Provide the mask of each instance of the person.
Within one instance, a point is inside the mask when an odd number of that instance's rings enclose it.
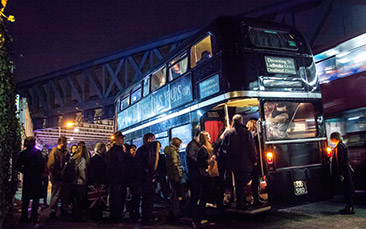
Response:
[[[335,187],[339,186],[343,192],[346,204],[345,208],[339,211],[342,214],[354,214],[355,212],[353,204],[353,199],[354,189],[350,166],[348,156],[348,150],[347,146],[343,142],[341,136],[339,132],[333,132],[330,136],[331,142],[335,144],[335,148],[333,150],[331,160],[331,168],[332,168],[331,172],[333,179]]]
[[[74,144],[74,146],[73,144],[70,151],[70,155],[69,155],[71,159],[76,152],[78,148],[78,145]]]
[[[210,51],[206,50],[205,50],[201,53],[201,57],[199,61],[197,61],[197,65],[202,63],[211,58],[211,54]]]
[[[288,138],[287,137],[287,133],[286,131],[288,127],[288,122],[289,116],[287,112],[287,108],[285,103],[277,103],[274,110],[272,112],[268,117],[266,120],[268,124],[268,134],[269,138],[280,139]]]
[[[156,198],[158,201],[165,202],[170,202],[171,194],[171,192],[168,181],[167,180],[167,172],[166,161],[164,152],[160,152],[159,157],[158,165],[156,173],[156,185],[159,184],[160,186],[160,188],[156,194]]]
[[[160,142],[155,141],[151,142],[148,142],[140,147],[138,149],[136,153],[136,159],[139,187],[141,191],[142,201],[142,225],[151,225],[159,219],[153,217],[152,212],[153,208],[154,194],[154,189],[155,175],[157,168],[159,157],[159,151],[161,147]]]
[[[110,184],[110,219],[115,222],[121,222],[123,219],[123,212],[125,204],[126,194],[126,187],[125,160],[126,151],[125,153],[124,141],[125,137],[120,130],[113,134],[115,143],[113,145],[107,153],[107,169],[108,177]]]
[[[17,170],[23,174],[22,204],[21,222],[28,222],[28,206],[31,198],[32,200],[31,221],[35,224],[39,224],[38,213],[39,200],[42,195],[42,176],[41,176],[44,171],[45,165],[45,161],[42,155],[41,151],[35,148],[35,137],[27,137],[24,142],[24,146],[26,149],[21,152],[19,156],[18,161],[16,165]]]
[[[150,133],[145,134],[143,137],[143,142],[144,146],[147,142],[154,142],[155,140],[155,136],[154,134],[149,132]]]
[[[263,203],[263,199],[259,196],[259,189],[258,191],[259,185],[260,167],[259,163],[255,163],[250,177],[252,181],[251,186],[251,190],[254,202],[253,204],[257,206]],[[255,145],[255,149],[257,161],[258,161],[259,155],[259,142],[257,130],[257,122],[252,119],[248,121],[246,125],[247,129],[251,132]]]
[[[106,207],[107,187],[107,167],[105,159],[106,149],[106,145],[100,142],[95,145],[95,152],[90,160],[87,170],[88,176],[87,175],[88,192],[88,196],[90,203],[90,218],[94,220],[98,221],[103,219],[103,211]],[[94,196],[97,192],[100,196]]]
[[[48,150],[44,148],[42,151],[42,155],[44,159],[45,163],[45,168],[43,173],[42,174],[42,193],[43,205],[44,206],[41,206],[46,208],[50,206],[47,203],[48,190],[49,176],[49,170],[47,165],[48,157]]]
[[[186,148],[186,158],[188,173],[189,184],[191,193],[190,204],[191,213],[194,209],[195,209],[200,196],[201,188],[200,175],[199,168],[197,162],[198,153],[200,149],[201,145],[200,146],[199,138],[200,130],[196,130],[194,137],[188,144]]]
[[[179,154],[179,149],[182,142],[179,138],[173,137],[170,142],[170,145],[165,147],[164,152],[166,156],[166,164],[168,179],[170,184],[172,188],[173,193],[171,206],[170,213],[170,217],[172,218],[176,218],[178,217],[180,213],[180,209],[179,200],[178,198],[181,193],[181,183],[183,174],[180,157]]]
[[[82,220],[82,216],[83,208],[85,205],[86,195],[85,197],[86,192],[87,172],[87,166],[89,162],[89,153],[86,147],[84,141],[83,143],[82,141],[78,143],[78,148],[77,150],[72,157],[72,158],[75,162],[75,168],[76,178],[74,182],[73,183],[73,207],[72,212],[73,220],[78,221]]]
[[[66,149],[67,143],[67,138],[62,135],[58,139],[58,145],[52,149],[49,155],[49,159],[47,165],[50,171],[50,178],[52,186],[50,205],[50,218],[56,217],[57,206],[59,201],[61,202],[61,215],[66,216],[68,215],[68,194],[69,192],[68,187],[62,180],[61,173],[64,167],[66,162],[68,161],[69,157],[68,153]]]
[[[199,135],[199,140],[201,147],[198,153],[197,159],[197,163],[199,168],[200,174],[200,178],[202,190],[199,203],[195,210],[193,217],[193,223],[196,228],[201,228],[201,221],[205,210],[206,204],[210,198],[213,193],[215,193],[215,178],[218,174],[214,176],[209,173],[209,169],[215,165],[216,161],[216,157],[213,152],[214,149],[210,143],[211,139],[209,133],[205,131],[201,131]]]
[[[106,146],[107,153],[109,151],[112,146],[112,143],[107,143]]]
[[[245,188],[249,180],[249,177],[252,171],[253,165],[256,163],[255,148],[251,133],[249,132],[243,124],[243,117],[239,114],[235,114],[232,121],[234,127],[226,132],[222,146],[227,153],[228,158],[228,165],[232,172],[234,176],[237,200],[236,207],[239,209],[245,210]]]
[[[127,188],[128,186],[130,192],[131,198],[129,205],[130,216],[130,220],[135,221],[136,221],[140,218],[139,207],[139,200],[140,198],[138,189],[137,176],[136,154],[136,146],[132,144],[132,145],[125,144],[126,148],[126,164]]]

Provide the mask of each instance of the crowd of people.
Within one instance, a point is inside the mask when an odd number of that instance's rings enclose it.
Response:
[[[216,141],[212,141],[209,133],[205,131],[196,131],[195,136],[186,148],[186,155],[188,179],[184,179],[182,164],[179,152],[182,140],[176,137],[171,138],[170,144],[163,149],[164,154],[160,154],[161,145],[159,141],[155,141],[155,135],[151,133],[144,134],[143,145],[138,148],[134,145],[124,144],[125,137],[120,131],[114,132],[112,144],[97,143],[92,157],[83,141],[67,150],[67,139],[64,135],[59,137],[57,144],[46,158],[35,146],[35,137],[26,138],[24,144],[25,150],[20,153],[16,168],[23,174],[22,207],[21,221],[39,223],[37,211],[40,197],[44,199],[43,204],[47,203],[47,192],[48,176],[52,185],[51,199],[49,205],[49,218],[69,217],[76,221],[82,220],[88,217],[96,221],[105,220],[104,212],[109,208],[109,215],[108,220],[112,222],[121,222],[127,218],[133,222],[140,222],[144,225],[152,225],[158,220],[153,214],[153,208],[156,186],[158,182],[163,195],[171,205],[168,218],[174,220],[185,214],[191,216],[193,227],[200,228],[205,215],[205,209],[208,202],[215,203],[219,214],[224,210],[224,194],[228,181],[235,180],[235,189],[232,193],[232,200],[236,199],[236,207],[244,211],[248,206],[245,194],[245,189],[249,181],[252,180],[252,193],[255,205],[263,204],[263,199],[259,196],[258,183],[259,176],[258,155],[259,144],[257,134],[256,120],[250,120],[245,126],[241,115],[237,114],[220,133]],[[345,188],[347,200],[347,205],[344,212],[353,212],[351,183],[347,169],[343,164],[332,168],[336,171],[342,170],[341,176],[349,188]],[[340,143],[337,158],[338,163],[344,159],[345,155],[342,143]],[[28,204],[33,199],[30,220],[28,216]],[[189,197],[183,183],[188,183]],[[59,202],[62,207],[57,215]],[[338,135],[330,138],[336,141]]]

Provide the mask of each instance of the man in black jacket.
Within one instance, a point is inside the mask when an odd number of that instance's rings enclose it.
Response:
[[[244,209],[245,207],[245,188],[249,180],[250,173],[252,172],[253,165],[257,163],[254,143],[252,137],[251,133],[246,128],[243,124],[243,119],[241,115],[238,114],[233,117],[233,128],[227,131],[224,138],[223,147],[227,152],[228,160],[228,164],[229,168],[233,171],[235,180],[236,191],[237,199],[237,208]]]
[[[124,146],[124,140],[125,136],[120,132],[122,131],[118,131],[113,135],[115,143],[106,154],[107,162],[107,172],[110,184],[110,219],[113,221],[118,222],[122,221],[123,217],[122,216],[124,208],[126,196],[126,185],[125,162],[125,154],[126,154]]]
[[[28,219],[28,206],[31,198],[33,199],[32,203],[31,218],[34,224],[38,223],[38,211],[39,199],[42,195],[42,178],[41,174],[43,173],[45,166],[45,160],[42,155],[40,150],[35,148],[35,137],[27,137],[24,142],[25,150],[21,152],[16,166],[17,170],[23,174],[22,204],[22,210],[21,221],[25,223]]]
[[[198,199],[199,201],[201,189],[200,175],[199,168],[197,162],[198,153],[201,146],[198,140],[198,137],[200,132],[198,129],[195,133],[195,135],[194,139],[192,139],[191,143],[190,141],[186,148],[186,159],[188,170],[188,174],[190,185],[191,194],[190,205],[190,209],[193,210],[197,204]]]

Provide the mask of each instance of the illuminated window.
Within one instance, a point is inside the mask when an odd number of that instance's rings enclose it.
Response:
[[[276,31],[268,30],[257,28],[249,28],[249,36],[252,44],[258,47],[273,48],[283,49],[288,50],[298,50],[297,44],[293,35],[287,32]]]
[[[121,100],[121,107],[120,105],[121,110],[122,110],[129,106],[130,103],[129,98],[128,96],[126,97],[125,98]]]
[[[134,91],[131,95],[131,104],[133,104],[141,99],[141,87],[138,88],[138,89]]]
[[[187,71],[188,59],[185,53],[177,57],[172,61],[169,64],[169,81],[171,81],[182,75]]]
[[[191,66],[189,67],[193,68],[197,65],[198,65],[204,62],[212,57],[212,37],[213,36],[209,35],[203,39],[199,42],[191,47],[190,56]]]
[[[144,78],[143,85],[143,97],[147,96],[150,92],[149,88],[150,89],[149,85],[150,87],[150,78],[146,78],[145,80]]]
[[[151,75],[151,91],[154,91],[159,88],[165,85],[166,81],[166,67],[162,67]]]
[[[191,124],[188,124],[174,128],[171,129],[171,136],[173,137],[177,137],[182,140],[181,149],[185,149],[188,144],[192,139],[192,126]]]
[[[315,116],[315,112],[313,104],[309,103],[283,102],[267,102],[264,104],[265,120],[266,132],[266,136],[268,140],[290,139],[307,138],[316,137],[317,133],[317,124]]]

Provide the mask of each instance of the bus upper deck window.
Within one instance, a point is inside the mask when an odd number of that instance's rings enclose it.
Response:
[[[190,67],[193,68],[197,65],[198,65],[211,58],[212,56],[212,37],[213,36],[209,35],[203,39],[202,40],[191,47],[190,55],[190,59],[191,63]]]
[[[149,77],[143,80],[143,97],[147,96],[150,92],[150,79]]]
[[[169,63],[169,81],[171,81],[179,77],[179,76],[184,74],[187,70],[188,56],[187,58],[186,54],[182,54],[184,55],[179,56]]]
[[[159,88],[165,85],[166,83],[166,67],[162,67],[151,75],[151,91],[154,91]]]

